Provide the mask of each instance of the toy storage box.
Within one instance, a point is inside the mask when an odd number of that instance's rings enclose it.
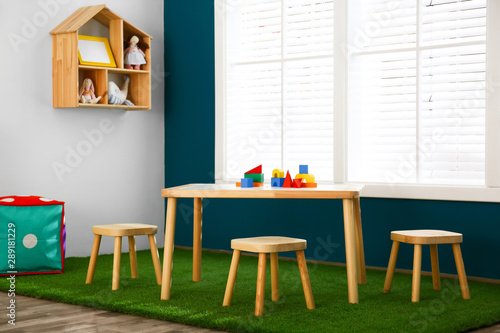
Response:
[[[64,268],[65,244],[64,202],[54,200],[36,196],[9,196],[0,198],[0,275],[62,273]]]

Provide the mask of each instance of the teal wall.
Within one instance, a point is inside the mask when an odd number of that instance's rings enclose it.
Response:
[[[178,1],[166,0],[165,5],[165,67],[168,74],[165,86],[165,111],[166,187],[198,182],[213,183],[215,123],[214,98],[214,22],[213,1],[203,0],[188,0]],[[464,233],[462,249],[467,275],[500,279],[500,204],[485,203],[389,199],[362,198],[361,202],[366,261],[369,266],[386,267],[391,249],[390,230],[431,228],[449,230]],[[345,263],[342,205],[340,200],[281,200],[205,199],[203,215],[203,248],[230,250],[230,242],[232,238],[262,235],[279,235],[304,238],[308,241],[307,258]],[[177,245],[192,246],[192,200],[179,200],[175,241]],[[451,246],[441,245],[439,249],[441,273],[456,273]],[[413,246],[402,244],[397,267],[411,270]],[[422,270],[430,271],[429,249],[425,246]]]

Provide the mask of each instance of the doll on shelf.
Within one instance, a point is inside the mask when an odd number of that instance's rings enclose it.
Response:
[[[97,99],[94,93],[95,91],[93,83],[91,79],[87,78],[83,81],[82,85],[78,98],[80,102],[80,103],[84,103],[95,104],[101,99],[100,95]]]
[[[138,36],[133,36],[128,43],[130,44],[124,51],[124,64],[127,69],[132,69],[139,70],[141,64],[146,64],[145,55],[144,51],[138,46],[139,40]]]

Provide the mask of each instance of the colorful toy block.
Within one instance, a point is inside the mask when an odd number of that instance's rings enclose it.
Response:
[[[262,173],[245,173],[244,176],[245,179],[253,179],[254,182],[264,182],[264,174]]]
[[[289,172],[288,170],[282,187],[285,188],[291,188],[292,186],[292,179]]]
[[[253,183],[253,187],[264,187],[264,183],[254,182]],[[236,187],[241,187],[241,182],[236,182]]]
[[[317,183],[310,183],[304,182],[306,183],[302,183],[302,187],[305,188],[317,188]]]
[[[299,165],[299,174],[308,174],[308,165]]]
[[[253,179],[251,178],[242,178],[241,181],[241,187],[244,188],[249,188],[253,187]]]
[[[295,178],[298,179],[300,178],[303,179],[308,183],[314,183],[315,181],[315,179],[314,175],[310,174],[306,174],[298,173]]]
[[[285,176],[284,171],[281,169],[274,169],[272,172],[272,177],[275,178],[284,178]]]
[[[283,187],[283,184],[285,180],[284,176],[283,178],[271,178],[271,187]]]
[[[298,188],[302,187],[303,179],[299,178],[300,179],[293,179],[293,184],[292,184],[294,188]]]
[[[247,174],[261,174],[262,172],[262,165],[259,165],[259,166],[252,169],[244,173]]]

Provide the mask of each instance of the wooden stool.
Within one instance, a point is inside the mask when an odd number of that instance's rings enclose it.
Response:
[[[296,251],[297,259],[305,297],[306,303],[308,309],[314,309],[315,306],[308,273],[304,252],[307,244],[306,240],[284,237],[257,237],[253,238],[232,239],[231,243],[231,247],[234,251],[224,298],[223,306],[230,306],[234,289],[240,257],[241,251],[259,253],[255,310],[255,316],[263,315],[267,254],[270,253],[271,265],[271,273],[272,301],[279,301],[278,255],[278,252]]]
[[[128,236],[129,243],[130,257],[131,275],[133,279],[137,279],[138,275],[136,251],[135,240],[134,236],[139,235],[148,235],[157,283],[159,286],[161,283],[161,269],[155,237],[157,230],[157,226],[144,224],[112,224],[108,225],[99,225],[93,227],[93,233],[95,234],[91,256],[86,280],[86,284],[92,283],[94,275],[96,263],[100,245],[101,236],[115,236],[112,284],[112,290],[119,290],[121,246],[123,236]]]
[[[393,243],[383,291],[385,293],[390,292],[399,249],[400,242],[414,244],[414,257],[413,268],[412,291],[411,302],[418,302],[420,295],[420,282],[421,268],[422,244],[430,244],[430,249],[432,270],[433,284],[434,290],[440,290],[440,279],[437,244],[452,244],[457,270],[460,285],[463,299],[470,299],[470,295],[461,251],[460,244],[463,238],[462,234],[458,233],[438,230],[409,230],[407,231],[395,231],[391,232],[391,237]]]

